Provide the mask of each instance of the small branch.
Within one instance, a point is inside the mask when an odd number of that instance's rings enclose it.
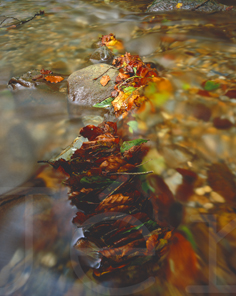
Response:
[[[10,18],[16,20],[20,22],[20,20],[16,18],[12,17],[6,17],[0,24],[0,26],[8,19]],[[4,15],[3,17],[5,17]]]
[[[117,69],[113,66],[110,66],[108,69],[96,78],[95,78],[92,80],[96,80],[102,76],[111,69],[114,68],[112,69]]]
[[[37,163],[49,163],[49,161],[45,160],[39,160],[41,161],[37,161]]]
[[[107,175],[144,175],[149,174],[154,172],[152,171],[148,171],[144,172],[124,172],[110,173]]]
[[[137,78],[141,78],[141,76],[134,75],[134,76],[128,78],[124,81],[118,86],[118,88],[119,90],[121,86],[129,80],[132,79]]]
[[[190,10],[194,11],[198,9],[200,7],[206,4],[209,0],[207,0],[202,3],[198,5],[192,9]]]
[[[19,19],[12,17],[6,17],[0,24],[1,27],[2,23],[4,23],[6,19],[11,18],[16,20],[20,22],[17,24],[16,23],[16,27],[26,23],[32,20],[37,16],[45,14],[44,13],[44,11],[41,11],[40,9],[40,11],[30,18],[29,19],[20,21]],[[9,25],[5,25],[7,26],[2,26],[5,27],[9,27]]]

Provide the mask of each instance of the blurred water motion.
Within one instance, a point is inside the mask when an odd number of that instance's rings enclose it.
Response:
[[[211,98],[201,95],[197,91],[207,79],[232,80],[232,87],[236,80],[235,43],[236,34],[235,15],[220,14],[200,16],[192,13],[168,13],[155,16],[143,13],[143,8],[146,1],[120,1],[120,6],[114,1],[89,1],[19,1],[13,0],[0,3],[2,15],[15,17],[21,19],[32,16],[39,10],[44,10],[45,14],[15,29],[0,28],[0,67],[0,142],[0,194],[15,189],[13,202],[0,204],[0,239],[2,243],[0,257],[0,295],[24,296],[61,295],[71,296],[78,295],[95,295],[98,287],[104,292],[114,295],[120,294],[153,295],[189,295],[186,291],[156,277],[132,290],[118,290],[121,285],[128,282],[128,278],[122,278],[122,273],[114,279],[116,290],[107,290],[112,284],[111,278],[106,278],[102,284],[94,278],[88,265],[92,266],[91,258],[78,259],[73,246],[80,233],[76,231],[71,221],[75,211],[68,203],[67,190],[61,183],[63,178],[50,169],[47,178],[32,191],[33,184],[25,183],[29,179],[34,182],[33,176],[40,173],[41,169],[37,162],[58,154],[78,135],[80,127],[85,124],[102,122],[102,117],[86,109],[86,113],[71,120],[67,104],[66,85],[60,89],[24,89],[17,91],[10,90],[7,85],[10,78],[20,76],[35,69],[50,69],[57,73],[68,75],[75,71],[91,64],[89,59],[94,50],[93,45],[97,40],[99,35],[113,33],[124,42],[125,49],[134,54],[140,54],[146,62],[153,62],[161,75],[166,77],[173,85],[172,97],[167,101],[162,110],[154,114],[143,114],[141,134],[150,135],[154,146],[152,151],[154,159],[150,165],[161,175],[174,193],[183,177],[173,169],[186,163],[197,169],[202,179],[197,192],[189,206],[184,207],[183,214],[185,218],[184,222],[194,233],[197,242],[203,276],[196,280],[205,284],[209,279],[208,256],[217,240],[215,230],[208,227],[209,222],[213,228],[216,219],[222,228],[235,219],[235,212],[224,203],[225,199],[215,192],[208,191],[203,185],[206,178],[206,171],[202,169],[213,162],[226,162],[235,175],[236,167],[235,98],[230,99],[220,90],[216,90],[216,96]],[[235,229],[218,246],[220,257],[216,268],[217,284],[226,286],[235,284]],[[213,213],[217,217],[203,222],[202,215],[216,202]],[[216,123],[222,116],[231,122],[230,128],[218,129]],[[210,247],[207,242],[209,233],[215,240]],[[139,270],[133,270],[137,283]],[[179,210],[177,205],[173,212]],[[128,9],[135,9],[133,13]]]

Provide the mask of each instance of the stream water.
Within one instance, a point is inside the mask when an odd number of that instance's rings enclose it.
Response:
[[[205,15],[194,13],[176,13],[145,14],[145,7],[152,1],[86,1],[62,0],[46,1],[14,0],[0,2],[0,68],[0,142],[0,192],[4,201],[11,195],[12,202],[0,203],[0,295],[24,296],[61,295],[71,296],[76,295],[180,295],[213,292],[198,288],[191,290],[181,290],[172,283],[161,282],[156,278],[150,278],[139,285],[121,288],[119,280],[113,288],[109,280],[97,281],[88,267],[77,268],[84,263],[79,262],[73,247],[74,242],[82,234],[71,222],[76,210],[69,205],[66,188],[61,184],[64,177],[50,169],[46,169],[46,184],[35,184],[34,176],[41,173],[37,161],[57,154],[74,140],[82,126],[90,122],[98,123],[102,121],[101,114],[81,116],[72,120],[68,111],[66,89],[66,82],[56,88],[13,91],[7,85],[11,77],[18,77],[35,69],[48,69],[66,76],[75,71],[91,64],[89,57],[94,51],[93,44],[98,40],[98,36],[112,33],[122,40],[126,51],[139,55],[147,62],[154,62],[160,74],[170,80],[174,86],[173,99],[167,102],[161,118],[159,114],[143,115],[143,133],[157,134],[157,141],[163,158],[153,152],[153,156],[158,158],[158,173],[163,174],[170,187],[175,188],[180,176],[173,173],[173,169],[185,163],[196,167],[203,180],[205,175],[204,167],[206,163],[226,162],[235,176],[236,170],[236,97],[226,97],[224,89],[216,90],[215,95],[209,96],[204,93],[197,93],[204,81],[217,79],[231,89],[236,89],[236,29],[235,14],[229,12]],[[223,285],[222,293],[235,293],[236,277],[234,273],[236,269],[235,263],[236,253],[232,245],[225,242],[226,250],[220,251],[225,257],[230,251],[232,262],[227,263],[221,258],[217,264],[219,285]],[[212,126],[213,119],[222,117],[231,122],[230,128],[217,129]],[[31,17],[41,10],[45,13],[15,28],[7,28],[18,22],[10,17],[22,20]],[[202,208],[202,212],[209,210],[213,205],[199,193],[203,200],[193,203]],[[171,127],[162,123],[163,118],[170,120],[175,119],[172,123],[171,136],[167,136]],[[192,156],[197,149],[199,153],[197,160]],[[196,235],[196,240],[206,238]],[[234,288],[225,290],[230,284]],[[196,215],[190,208],[190,215]]]

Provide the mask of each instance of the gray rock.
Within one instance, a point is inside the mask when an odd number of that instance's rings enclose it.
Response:
[[[173,11],[174,10],[178,11],[185,10],[192,10],[204,12],[209,12],[225,10],[225,6],[218,3],[216,2],[218,1],[211,0],[207,2],[204,5],[205,0],[198,0],[192,1],[194,0],[181,0],[183,1],[175,0],[154,0],[154,1],[150,7],[148,8],[147,12],[169,11]],[[183,4],[181,8],[177,8],[176,5],[181,2]],[[196,9],[195,9],[198,5],[202,5]]]
[[[92,107],[95,104],[102,101],[110,96],[112,91],[114,90],[115,83],[115,79],[118,74],[118,70],[106,64],[95,64],[79,70],[71,74],[68,79],[68,90],[69,94],[68,97],[69,103],[75,104],[75,105]],[[105,75],[109,75],[110,79],[111,79],[106,86],[103,86],[99,83],[103,73]],[[97,80],[93,79],[99,77]],[[105,73],[103,72],[108,71]]]
[[[108,64],[113,60],[114,56],[112,52],[106,46],[102,46],[95,50],[95,52],[91,55],[90,60],[91,62],[95,64],[96,63],[106,63]]]

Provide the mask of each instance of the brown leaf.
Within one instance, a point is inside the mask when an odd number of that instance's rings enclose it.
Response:
[[[133,203],[133,199],[128,196],[125,196],[120,193],[116,194],[115,194],[108,197],[103,200],[96,209],[95,211],[98,213],[99,212],[106,211],[117,206],[130,204]]]
[[[213,123],[214,127],[216,127],[218,129],[228,129],[232,127],[233,125],[233,124],[230,120],[226,118],[217,117],[213,119]]]
[[[236,196],[236,185],[233,174],[225,163],[215,163],[210,166],[208,173],[208,181],[213,190],[222,196],[228,201],[234,201]]]
[[[187,239],[186,241],[185,237],[181,234],[177,232],[172,236],[172,245],[170,245],[169,252],[167,256],[167,264],[165,272],[167,277],[168,282],[175,286],[180,288],[184,288],[194,282],[194,280],[196,277],[199,269],[198,264],[197,257],[192,247],[191,243]]]
[[[60,76],[46,76],[44,79],[49,82],[52,83],[58,83],[62,81],[63,79],[64,81],[64,78]]]
[[[41,69],[40,72],[42,75],[48,75],[54,73],[50,70]]]
[[[147,239],[146,243],[147,251],[150,252],[154,249],[155,249],[156,243],[157,245],[158,237],[159,237],[158,234],[154,234],[152,235]]]
[[[109,75],[105,75],[101,78],[100,83],[102,86],[106,86],[107,84],[110,80],[110,79]]]
[[[194,172],[186,169],[178,168],[175,170],[177,171],[182,175],[183,179],[182,183],[177,187],[176,194],[176,199],[182,201],[186,201],[193,195],[194,191],[194,184],[197,179],[197,174]]]
[[[236,89],[232,89],[228,91],[227,91],[225,95],[226,96],[227,96],[231,99],[236,98]]]

